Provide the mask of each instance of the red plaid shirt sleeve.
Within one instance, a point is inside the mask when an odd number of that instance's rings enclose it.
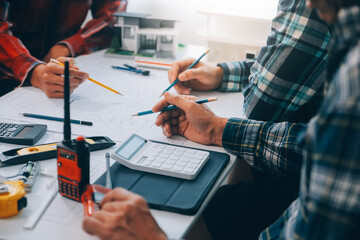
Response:
[[[64,44],[69,48],[72,57],[91,52],[98,49],[108,47],[113,36],[111,28],[115,20],[112,16],[115,12],[126,10],[127,0],[91,0],[93,1],[63,2],[60,9],[52,9],[58,12],[61,11],[66,11],[66,15],[63,15],[63,21],[59,26],[59,31],[66,32],[64,30],[72,28],[77,24],[80,26],[86,14],[86,9],[90,8],[93,18],[84,27],[79,29],[75,34],[62,40],[57,40],[52,44]],[[13,35],[12,30],[13,24],[9,21],[10,5],[9,1],[5,0],[0,0],[0,73],[1,78],[5,78],[14,79],[21,86],[27,77],[30,71],[37,65],[43,63],[41,60],[43,56],[34,57],[33,53],[27,49],[21,40]],[[43,7],[43,12],[49,10],[41,5],[45,5],[46,1],[39,1],[33,0],[27,3]],[[76,9],[82,9],[81,14],[85,14],[83,18],[76,13]],[[39,38],[32,40],[38,43],[42,41],[40,35]],[[33,16],[33,18],[38,20],[41,16]],[[10,13],[19,15],[19,13],[13,11]],[[31,25],[31,27],[37,28],[37,25]],[[42,21],[33,21],[38,24]],[[57,29],[52,32],[56,33]],[[29,11],[29,15],[33,14]]]
[[[32,56],[20,40],[12,35],[9,29],[12,24],[6,21],[8,10],[8,5],[2,1],[0,1],[0,39],[0,66],[4,72],[9,76],[7,77],[14,78],[21,85],[26,78],[30,70],[40,63],[42,62]]]
[[[113,25],[115,20],[112,14],[121,11],[126,11],[127,1],[101,0],[94,0],[91,9],[93,19],[86,23],[86,25],[82,28],[74,35],[58,43],[60,44],[64,44],[70,49],[71,55],[74,57],[80,54],[84,54],[92,52],[93,49],[103,48],[109,46],[113,35],[111,29]]]

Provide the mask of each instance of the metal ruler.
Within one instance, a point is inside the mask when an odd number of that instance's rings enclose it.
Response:
[[[34,229],[36,225],[43,215],[48,207],[51,203],[57,194],[58,192],[58,188],[57,179],[53,179],[55,180],[50,183],[52,187],[51,188],[46,194],[44,198],[41,201],[39,205],[31,215],[23,226],[24,229],[30,230]]]

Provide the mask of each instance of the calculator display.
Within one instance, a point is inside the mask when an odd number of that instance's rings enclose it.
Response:
[[[131,157],[145,144],[147,140],[136,135],[132,135],[132,137],[127,140],[116,152],[118,155],[127,160],[130,160]]]
[[[111,155],[111,157],[122,165],[130,169],[167,176],[181,178],[191,180],[195,178],[204,166],[209,158],[210,152],[198,149],[189,148],[160,142],[147,140],[135,134],[133,134],[116,150]]]
[[[24,137],[26,134],[27,133],[33,128],[31,127],[25,127],[15,136],[18,137]]]

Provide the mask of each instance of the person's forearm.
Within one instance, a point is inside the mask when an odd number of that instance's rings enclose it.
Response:
[[[278,123],[264,122],[244,119],[230,118],[226,124],[223,135],[222,140],[223,147],[230,152],[240,157],[253,167],[261,170],[272,171],[285,174],[286,172],[290,172],[299,174],[302,162],[302,152],[297,142],[297,137],[300,131],[303,131],[307,126],[303,124],[295,124],[287,122]]]
[[[326,78],[327,47],[330,37],[328,26],[318,18],[317,14],[313,11],[306,9],[305,1],[282,1],[279,2],[277,14],[272,21],[272,27],[267,39],[267,45],[261,48],[258,58],[252,67],[248,85],[244,90],[244,106],[246,118],[264,121],[283,122],[281,121],[302,122],[308,122],[315,114],[322,101],[322,87]],[[296,32],[296,37],[291,36],[288,34]]]
[[[30,55],[29,51],[26,48],[21,41],[21,40],[14,36],[10,30],[11,24],[8,19],[9,13],[10,4],[8,4],[6,0],[3,4],[0,4],[0,47],[2,50],[0,53],[1,65],[3,66],[2,71],[9,76],[11,76],[18,82],[20,86],[23,84],[29,73],[35,66],[41,62],[41,61]]]
[[[0,54],[1,64],[6,67],[1,68],[10,76],[13,76],[16,81],[18,81],[19,85],[23,84],[29,73],[35,66],[41,63],[41,61],[30,55],[29,51],[23,45],[20,40],[8,33],[0,33],[0,48],[4,50]],[[0,28],[4,27],[3,23],[0,23]]]
[[[91,11],[94,18],[88,22],[87,22],[85,26],[81,29],[74,35],[57,43],[66,45],[70,51],[70,57],[76,57],[77,55],[89,53],[94,49],[105,48],[109,46],[111,42],[113,36],[113,32],[111,28],[115,21],[115,19],[112,15],[117,12],[121,11],[125,11],[126,7],[126,3],[124,1],[102,0],[95,0],[92,4]]]
[[[246,60],[242,61],[234,62],[219,63],[218,66],[221,67],[223,73],[222,80],[219,90],[222,91],[226,91],[233,92],[242,91],[244,87],[248,85],[249,81],[250,70],[255,61],[255,59],[250,59],[252,60]]]

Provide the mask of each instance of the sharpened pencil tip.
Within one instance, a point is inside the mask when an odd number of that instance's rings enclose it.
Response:
[[[163,93],[158,97],[160,98],[165,94]]]
[[[131,116],[138,116],[138,113],[134,114]]]
[[[207,49],[205,52],[205,54],[209,53],[210,49]]]

